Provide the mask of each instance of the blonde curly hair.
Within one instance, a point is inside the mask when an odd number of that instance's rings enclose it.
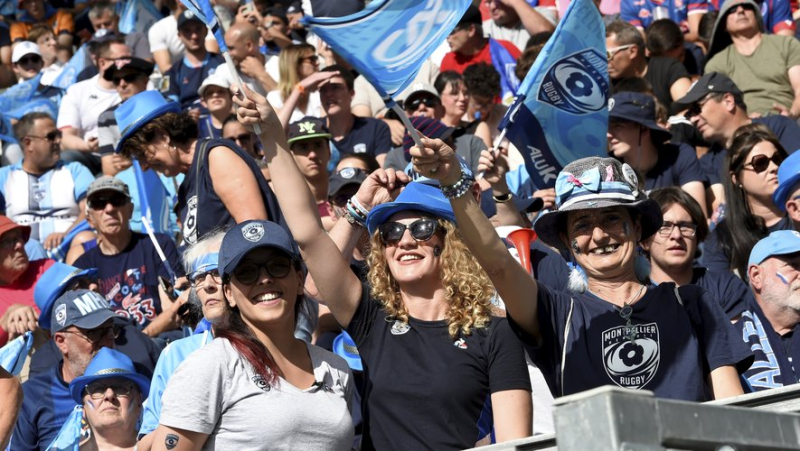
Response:
[[[488,276],[468,249],[455,226],[452,222],[439,218],[432,218],[437,220],[440,231],[444,230],[443,249],[441,256],[441,277],[449,308],[447,313],[448,331],[451,338],[456,339],[460,333],[470,336],[474,328],[484,328],[489,325],[492,309],[491,300],[495,290]],[[376,231],[370,239],[371,245],[367,255],[367,260],[369,267],[368,280],[370,284],[372,297],[380,301],[385,311],[394,318],[407,323],[409,316],[401,297],[399,285],[390,272],[384,253],[385,247],[380,237],[380,232]]]

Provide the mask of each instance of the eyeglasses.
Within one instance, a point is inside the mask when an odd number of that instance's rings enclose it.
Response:
[[[130,84],[136,81],[142,77],[144,75],[135,73],[133,74],[129,74],[119,77],[113,77],[113,85],[118,86],[123,79],[127,83],[125,84]]]
[[[248,133],[240,135],[227,137],[226,139],[237,142],[241,146],[248,145],[251,141],[251,137],[249,133]]]
[[[697,225],[693,223],[681,222],[675,223],[664,221],[661,226],[658,230],[658,234],[663,238],[667,238],[671,236],[673,229],[677,227],[680,233],[684,237],[689,238],[694,237],[696,233]]]
[[[626,44],[628,45],[624,45],[607,49],[606,53],[607,55],[607,60],[610,60],[609,61],[614,58],[616,54],[623,50],[625,50],[634,46],[634,44]]]
[[[196,272],[189,275],[188,277],[189,281],[196,289],[200,289],[206,287],[206,282],[207,276],[211,276],[212,280],[217,284],[222,284],[222,278],[217,268],[212,270],[208,271]]]
[[[420,104],[424,104],[426,106],[432,108],[438,105],[439,103],[438,99],[431,97],[422,97],[424,98],[419,98],[405,104],[405,110],[415,111],[419,108]]]
[[[768,169],[770,162],[773,162],[776,166],[780,166],[784,158],[779,152],[775,152],[771,157],[766,157],[768,156],[762,154],[756,155],[751,158],[750,162],[745,164],[744,167],[751,166],[755,173],[761,173]]]
[[[96,210],[104,210],[106,206],[109,202],[113,207],[118,208],[125,205],[130,201],[127,197],[121,194],[115,194],[108,196],[101,196],[90,198],[88,201],[88,205],[91,209]]]
[[[50,132],[43,136],[33,135],[25,135],[28,137],[32,138],[43,139],[52,142],[56,141],[57,139],[60,140],[62,136],[62,132],[59,130],[54,130]]]
[[[95,343],[101,340],[109,334],[111,334],[115,340],[120,335],[120,328],[114,325],[109,325],[111,326],[102,327],[90,330],[80,329],[79,327],[77,331],[63,330],[59,332],[70,334],[74,334],[85,339],[91,343]]]
[[[252,284],[257,281],[261,274],[261,270],[265,269],[269,277],[275,279],[282,278],[288,275],[293,265],[292,260],[288,257],[279,255],[273,257],[262,263],[256,263],[252,262],[239,264],[233,272],[233,276],[240,282],[244,284]]]
[[[387,222],[379,226],[379,232],[381,239],[385,245],[392,245],[400,241],[408,229],[413,239],[419,242],[430,240],[438,228],[438,222],[434,219],[424,218],[415,221],[407,225],[397,222]]]
[[[107,391],[110,387],[116,397],[129,397],[135,385],[131,382],[109,382],[100,380],[88,384],[85,388],[85,392],[89,395],[91,399],[98,400],[104,398]]]
[[[312,55],[312,56],[303,57],[299,58],[298,63],[301,64],[305,62],[306,62],[313,65],[319,65],[319,60],[317,56],[316,55]]]
[[[37,55],[32,55],[28,56],[25,56],[18,60],[16,64],[21,65],[38,64],[42,62],[43,61],[41,57]]]
[[[0,248],[5,249],[13,249],[17,243],[23,243],[24,245],[25,241],[23,234],[18,233],[17,234],[0,239]]]

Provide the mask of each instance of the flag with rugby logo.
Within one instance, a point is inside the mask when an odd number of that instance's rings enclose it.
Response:
[[[591,0],[573,0],[552,36],[548,41],[518,89],[515,99],[499,126],[522,154],[527,169],[535,186],[540,189],[554,187],[559,172],[569,163],[577,159],[592,156],[606,156],[606,136],[608,125],[608,113],[607,108],[609,95],[608,66],[605,51],[605,27],[598,10]]]
[[[363,10],[349,16],[330,18],[305,17],[302,21],[337,53],[349,63],[372,84],[386,101],[409,85],[417,74],[422,64],[446,38],[455,27],[472,1],[468,0],[378,0],[372,2]]]

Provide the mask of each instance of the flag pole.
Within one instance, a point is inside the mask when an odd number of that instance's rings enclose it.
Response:
[[[389,97],[388,102],[386,99],[384,100],[387,106],[398,115],[401,121],[407,129],[415,144],[417,146],[421,148],[425,148],[424,147],[421,141],[421,138],[418,132],[414,127],[409,118],[403,109],[393,100]]]
[[[141,219],[147,234],[161,260],[164,265],[174,287],[176,276],[160,245],[157,241],[148,216],[151,212],[149,205],[149,199],[146,198],[146,193],[144,175],[138,159],[133,159],[134,172],[137,185],[137,190],[139,194],[139,201],[141,213]],[[146,205],[146,209],[141,208]]]

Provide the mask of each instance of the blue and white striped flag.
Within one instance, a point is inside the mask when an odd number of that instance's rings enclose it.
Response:
[[[557,176],[563,167],[574,160],[591,156],[606,156],[606,136],[608,125],[607,107],[609,95],[608,68],[605,52],[605,27],[598,10],[590,0],[573,0],[568,7],[566,13],[521,84],[516,97],[499,127],[522,154],[527,169],[535,186],[540,189],[554,187]]]
[[[472,0],[378,0],[371,3],[363,10],[348,16],[332,18],[322,18],[306,17],[302,20],[339,55],[349,63],[375,87],[384,99],[402,91],[415,77],[423,63],[446,38],[455,27],[470,4]]]
[[[0,349],[0,366],[10,373],[15,376],[20,373],[26,361],[33,344],[33,333],[29,331],[9,342]]]

